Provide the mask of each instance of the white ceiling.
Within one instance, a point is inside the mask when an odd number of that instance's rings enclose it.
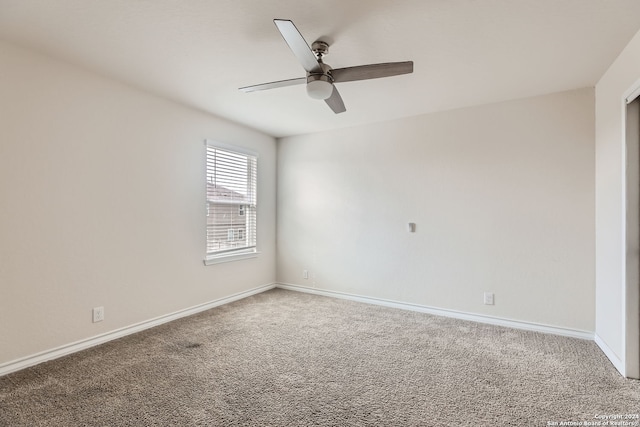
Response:
[[[0,0],[0,38],[42,51],[160,95],[279,137],[369,123],[455,108],[593,86],[640,27],[640,0],[195,0]],[[414,74],[383,79],[337,84],[348,111],[336,116],[323,102],[308,98],[303,85],[252,93],[240,93],[239,87],[306,75],[272,22],[273,18],[292,19],[309,44],[320,37],[332,44],[325,61],[334,68],[371,63],[414,60]]]

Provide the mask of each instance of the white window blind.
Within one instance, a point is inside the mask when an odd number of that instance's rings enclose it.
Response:
[[[222,147],[207,141],[206,148],[206,167],[207,209],[206,261],[238,255],[251,254],[256,252],[257,220],[257,156],[230,148]]]

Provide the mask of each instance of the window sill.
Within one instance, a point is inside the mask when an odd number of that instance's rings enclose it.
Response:
[[[230,262],[246,259],[255,258],[259,255],[260,252],[254,251],[249,252],[242,252],[230,254],[214,256],[211,256],[204,259],[204,264],[208,266],[209,265],[217,264],[221,263]]]

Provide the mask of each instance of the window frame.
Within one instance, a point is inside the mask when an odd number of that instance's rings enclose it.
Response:
[[[244,210],[246,214],[242,216],[248,219],[250,215],[248,211],[255,208],[255,246],[251,247],[245,247],[234,250],[228,250],[223,252],[213,253],[205,249],[204,265],[209,265],[257,257],[260,252],[258,249],[258,209],[258,167],[259,157],[258,153],[240,146],[223,143],[209,139],[204,140],[205,150],[205,194],[208,176],[207,168],[209,167],[207,157],[209,147],[236,154],[255,158],[255,196],[254,207],[245,203]],[[249,224],[243,224],[244,238],[248,238],[248,232]],[[232,227],[234,232],[234,241],[236,241],[236,234],[237,227]],[[208,212],[209,204],[205,195],[205,204]],[[208,238],[205,232],[205,239],[208,244]]]

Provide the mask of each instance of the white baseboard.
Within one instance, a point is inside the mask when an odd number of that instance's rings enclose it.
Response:
[[[595,334],[594,341],[603,352],[613,365],[620,373],[622,376],[626,376],[625,364],[623,360],[619,358],[617,354],[610,348],[598,334]]]
[[[277,288],[326,296],[395,308],[420,312],[459,319],[531,331],[564,336],[594,341],[594,333],[592,332],[559,327],[528,322],[519,321],[463,312],[389,300],[369,297],[334,291],[324,290],[297,285],[282,283],[277,283]]]
[[[75,342],[15,360],[0,364],[0,376],[4,375],[47,361],[52,360],[73,353],[119,338],[135,333],[184,317],[189,316],[219,306],[226,304],[272,289],[277,286],[274,284],[268,284],[252,289],[178,311],[125,327],[93,337]]]
[[[283,289],[314,294],[395,308],[472,321],[538,332],[547,333],[589,340],[594,340],[594,334],[590,332],[520,321],[511,320],[432,307],[358,295],[282,283],[275,283],[262,286],[155,318],[86,339],[78,341],[49,350],[15,360],[0,364],[0,376],[86,349],[119,338],[135,333],[175,320],[254,295],[277,287]],[[624,375],[624,364],[596,334],[595,341],[616,368]]]

